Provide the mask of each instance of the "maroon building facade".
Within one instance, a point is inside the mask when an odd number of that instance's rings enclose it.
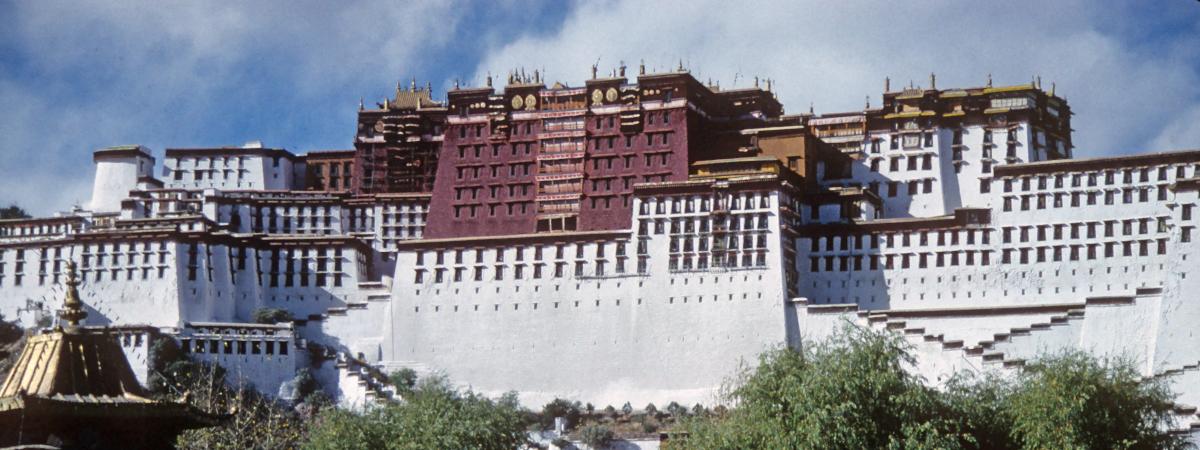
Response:
[[[638,76],[634,85],[623,77],[593,78],[580,87],[547,86],[537,81],[512,79],[499,94],[492,87],[450,90],[447,108],[425,237],[431,238],[526,234],[539,232],[629,229],[634,184],[687,180],[691,161],[739,156],[742,142],[739,130],[759,126],[782,115],[782,108],[771,93],[756,88],[724,92],[706,87],[685,71]]]
[[[377,105],[377,109],[366,109],[361,104],[358,119],[350,189],[358,194],[405,192],[430,192],[433,188],[433,178],[437,168],[437,157],[440,147],[446,110],[443,104],[432,100],[432,87],[417,88],[415,80],[408,89],[397,88],[394,96]]]

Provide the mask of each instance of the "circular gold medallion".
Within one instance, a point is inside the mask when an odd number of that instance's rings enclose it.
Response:
[[[597,89],[592,92],[592,98],[593,104],[598,105],[602,104],[603,102],[604,95],[602,91]]]
[[[606,100],[611,103],[616,101],[618,98],[618,93],[616,89],[610,87],[606,93]]]
[[[536,108],[537,101],[534,95],[530,94],[525,97],[526,109],[532,110]]]
[[[383,122],[381,121],[377,121],[374,126],[375,131],[380,133],[384,132],[385,126]]]
[[[523,103],[523,98],[521,96],[517,95],[512,98],[511,102],[513,109],[520,109],[523,107],[524,101]]]

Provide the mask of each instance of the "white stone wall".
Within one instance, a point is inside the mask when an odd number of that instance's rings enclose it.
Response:
[[[800,294],[815,303],[855,303],[869,309],[942,307],[960,305],[1063,302],[1096,295],[1131,295],[1139,288],[1163,286],[1171,260],[1171,230],[1178,225],[1175,196],[1168,187],[1177,180],[1194,176],[1194,164],[1106,170],[1083,173],[1053,173],[995,180],[990,223],[975,226],[949,227],[913,225],[897,231],[873,233],[848,230],[844,233],[805,235],[796,240],[797,270],[801,273]],[[818,271],[813,268],[814,257],[819,263]],[[1088,180],[1095,175],[1094,187]]]
[[[651,221],[646,229],[609,238],[570,237],[544,242],[539,259],[536,243],[515,242],[474,248],[464,244],[462,264],[458,263],[456,246],[447,246],[439,260],[437,250],[401,251],[398,255],[389,341],[384,346],[384,364],[390,367],[406,366],[446,372],[453,380],[491,394],[516,389],[528,405],[539,405],[555,397],[569,397],[600,404],[621,404],[627,401],[710,403],[722,380],[734,374],[740,362],[752,363],[761,351],[786,342],[779,230],[777,193],[770,193],[764,206],[756,195],[748,207],[742,198],[736,207],[728,198],[730,215],[739,219],[761,212],[769,218],[758,233],[768,236],[761,267],[752,256],[749,267],[718,267],[698,268],[699,254],[692,259],[692,269],[684,269],[683,236],[701,239],[698,224],[688,233],[684,222],[712,216],[699,206],[674,208],[683,198],[656,198],[634,219]],[[616,268],[621,243],[625,245],[625,273]],[[534,275],[535,265],[544,263],[540,278]],[[514,278],[519,265],[525,265],[521,279]],[[475,267],[481,267],[481,281],[475,281]],[[603,276],[595,271],[605,261]],[[699,244],[693,244],[691,253],[699,253]],[[643,210],[638,198],[634,211]],[[678,248],[672,253],[671,238]]]
[[[137,188],[139,178],[152,176],[155,160],[147,154],[136,156],[121,156],[105,155],[101,153],[95,157],[96,173],[94,179],[91,201],[88,206],[94,212],[116,212],[121,210],[121,201],[128,197],[129,192]]]
[[[223,190],[287,190],[301,187],[302,181],[297,183],[296,174],[298,164],[283,151],[276,155],[255,151],[250,151],[237,148],[204,150],[202,154],[190,153],[179,156],[169,156],[164,159],[163,180],[166,188],[199,189],[213,188]]]
[[[307,364],[306,351],[294,337],[290,324],[278,325],[260,325],[225,323],[189,323],[176,336],[184,353],[194,360],[217,364],[227,370],[227,381],[234,385],[253,386],[259,391],[272,397],[279,396],[281,385],[293,379],[297,370]]]

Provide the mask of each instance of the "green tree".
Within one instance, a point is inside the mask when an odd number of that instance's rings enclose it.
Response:
[[[903,368],[915,362],[900,337],[892,334],[848,327],[823,343],[804,342],[804,352],[785,349],[765,353],[756,369],[746,371],[731,382],[725,401],[733,409],[714,408],[714,414],[685,420],[681,430],[689,433],[683,438],[670,441],[669,448],[721,449],[750,448],[837,449],[872,448],[897,449],[1176,449],[1187,448],[1183,438],[1168,431],[1172,421],[1172,394],[1161,379],[1142,380],[1133,364],[1122,360],[1106,361],[1078,352],[1049,355],[1030,362],[1013,377],[960,373],[947,382],[943,390],[934,390]]]
[[[598,425],[594,424],[583,427],[579,433],[579,437],[582,442],[593,449],[598,449],[606,446],[614,440],[615,436],[614,432],[604,425]]]
[[[6,321],[1,313],[0,316],[0,381],[15,362],[25,342],[24,338],[25,334],[24,330],[16,323]]]
[[[391,384],[396,387],[397,391],[402,395],[406,395],[411,392],[411,391],[416,384],[418,376],[415,370],[411,368],[402,368],[392,372],[388,375],[388,379]]]
[[[290,322],[293,320],[293,316],[291,312],[284,309],[276,308],[261,308],[253,311],[253,319],[256,323],[263,324],[275,324],[283,322]]]
[[[388,404],[371,408],[364,412],[353,412],[337,409],[326,410],[314,420],[306,447],[313,449],[429,449],[433,448],[493,450],[510,450],[526,444],[523,415],[515,393],[506,394],[496,401],[468,390],[463,392],[453,388],[442,377],[427,377],[420,381],[403,403]]]
[[[1143,380],[1129,360],[1099,360],[1081,352],[1068,352],[1042,358],[1026,366],[1021,372],[1008,404],[1012,424],[1011,435],[1023,449],[1055,448],[1060,449],[1173,449],[1188,448],[1181,437],[1164,431],[1171,424],[1173,395],[1162,379]]]
[[[26,211],[14,204],[13,204],[5,208],[0,208],[0,219],[17,219],[30,218],[30,215]]]
[[[154,345],[151,364],[153,370],[149,383],[155,397],[174,401],[182,399],[200,409],[211,413],[224,414],[232,413],[232,417],[217,427],[188,430],[179,435],[175,445],[177,449],[283,449],[294,448],[304,441],[305,428],[302,418],[287,407],[263,396],[249,386],[230,386],[224,369],[218,365],[200,363],[187,359],[173,339],[158,339]]]
[[[547,429],[553,427],[555,418],[559,417],[563,417],[566,422],[565,428],[569,431],[579,424],[582,416],[581,404],[577,401],[573,402],[565,399],[557,398],[543,406],[539,421],[542,428]]]
[[[902,340],[897,336],[847,326],[827,341],[818,343],[805,342],[803,351],[784,349],[770,351],[761,356],[758,368],[743,372],[729,387],[726,403],[737,406],[726,414],[684,421],[684,429],[690,433],[686,441],[674,440],[671,448],[720,449],[765,448],[820,449],[911,448],[963,448],[968,437],[960,433],[946,405],[940,402],[936,393],[903,368],[912,361]]]

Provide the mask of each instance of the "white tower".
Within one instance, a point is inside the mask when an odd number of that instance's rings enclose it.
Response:
[[[139,179],[152,176],[152,172],[155,162],[148,149],[139,145],[103,148],[94,152],[94,160],[96,172],[90,209],[95,212],[120,212],[122,200],[128,197],[129,192],[136,189]]]

